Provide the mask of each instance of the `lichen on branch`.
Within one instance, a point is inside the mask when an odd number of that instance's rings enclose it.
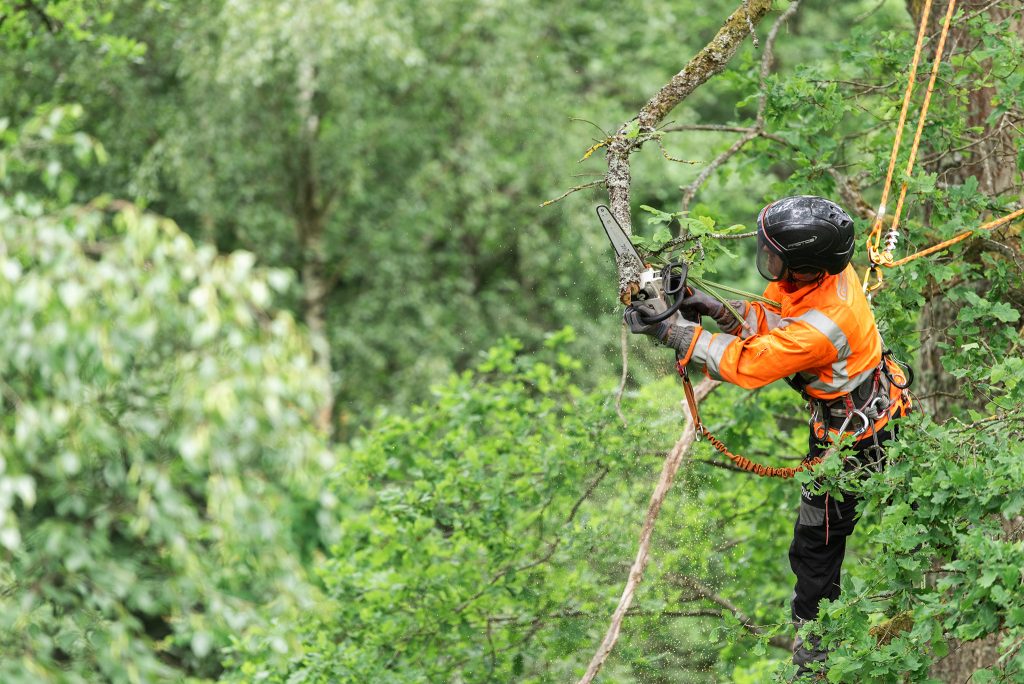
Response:
[[[622,126],[608,143],[606,157],[608,168],[606,178],[611,212],[626,232],[631,236],[630,197],[631,176],[629,162],[630,155],[653,137],[656,128],[673,109],[701,85],[723,70],[744,40],[771,8],[771,0],[746,0],[730,15],[713,39],[703,48],[664,86],[643,106],[638,115]],[[628,290],[628,283],[623,287],[623,275],[620,271],[620,296]],[[635,128],[640,135],[631,134]]]

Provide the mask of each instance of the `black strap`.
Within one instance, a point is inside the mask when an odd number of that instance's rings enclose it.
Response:
[[[783,379],[790,387],[802,395],[805,399],[809,400],[811,399],[805,390],[809,382],[800,377],[799,373],[795,373],[792,377],[786,376]]]

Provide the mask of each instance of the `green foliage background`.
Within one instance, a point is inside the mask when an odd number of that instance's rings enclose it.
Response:
[[[614,132],[711,37],[734,6],[724,2],[426,2],[73,0],[0,2],[0,406],[0,679],[4,682],[565,682],[580,677],[618,600],[661,461],[681,431],[681,395],[665,351],[631,340],[631,375],[617,416],[619,316],[614,263],[592,213],[604,190],[586,189],[545,208],[540,203],[603,174],[601,152],[578,164],[588,146]],[[856,483],[828,476],[866,498],[838,600],[824,607],[818,627],[831,649],[829,681],[936,681],[932,665],[960,642],[995,634],[1001,658],[971,681],[1023,681],[1022,444],[1021,266],[1019,229],[893,271],[873,304],[887,343],[909,359],[923,346],[919,312],[938,296],[956,311],[943,352],[944,370],[961,384],[944,423],[921,413],[906,422],[886,472]],[[790,573],[785,555],[798,498],[794,482],[761,481],[721,468],[707,444],[697,444],[658,520],[651,563],[601,682],[765,682],[788,677]],[[785,193],[840,194],[837,178],[852,179],[871,204],[879,197],[914,30],[903,3],[863,1],[803,6],[777,39],[775,67],[765,80],[767,132],[709,178],[689,214],[720,227],[751,224],[766,199]],[[922,150],[941,159],[984,135],[962,113],[973,89],[991,86],[992,122],[1022,120],[1020,7],[1005,20],[962,12],[957,22],[980,47],[945,64]],[[807,449],[802,407],[785,386],[749,393],[723,386],[705,403],[705,420],[735,451],[773,463],[794,463]],[[633,157],[634,229],[649,240],[679,229],[679,190],[737,138],[726,130],[666,132],[666,152],[701,164],[675,164],[651,144]],[[906,253],[1006,211],[1017,195],[990,196],[975,178],[949,183],[937,169],[910,180]],[[781,3],[728,67],[671,114],[674,124],[752,125],[759,104],[761,51]],[[703,239],[695,268],[719,281],[758,290],[748,244]],[[755,635],[724,605],[693,592],[695,579],[759,626]],[[910,625],[886,644],[871,629],[896,616]]]

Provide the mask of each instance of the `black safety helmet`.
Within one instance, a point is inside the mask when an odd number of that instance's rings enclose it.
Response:
[[[854,228],[852,218],[837,204],[825,198],[814,196],[792,196],[779,199],[767,205],[760,213],[757,224],[758,254],[757,266],[761,276],[770,281],[782,280],[792,273],[815,273],[835,275],[843,271],[850,262],[854,247]]]

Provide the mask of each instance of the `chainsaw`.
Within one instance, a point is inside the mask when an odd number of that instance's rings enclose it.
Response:
[[[641,259],[635,247],[607,206],[599,205],[596,212],[614,251],[621,276],[620,285],[620,299],[628,306],[634,299],[641,302],[661,299],[667,307],[665,311],[651,316],[641,315],[641,320],[648,325],[663,321],[678,313],[688,293],[687,283],[688,265],[684,260],[670,261],[658,271]],[[685,319],[700,323],[700,318],[698,313],[682,312]]]

